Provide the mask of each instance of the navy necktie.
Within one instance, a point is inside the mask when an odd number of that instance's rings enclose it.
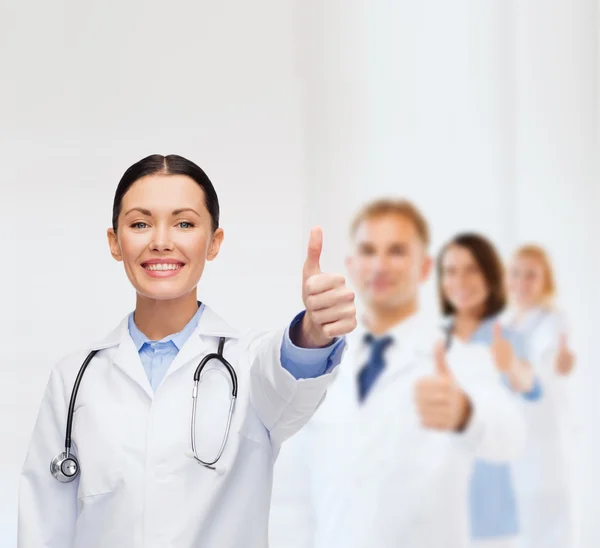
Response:
[[[380,338],[376,338],[370,334],[365,335],[365,342],[370,345],[371,349],[369,359],[360,371],[358,375],[358,393],[360,402],[364,401],[376,380],[385,368],[385,362],[383,356],[385,350],[393,341],[392,336],[387,336]]]

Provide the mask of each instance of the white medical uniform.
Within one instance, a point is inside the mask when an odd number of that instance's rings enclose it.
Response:
[[[502,323],[520,332],[525,339],[529,359],[541,380],[543,393],[542,399],[534,405],[523,405],[529,434],[523,456],[515,464],[513,468],[520,518],[522,548],[568,548],[572,545],[571,482],[568,473],[572,457],[568,454],[574,440],[574,429],[568,401],[568,385],[570,378],[556,373],[555,360],[561,335],[566,332],[566,322],[560,312],[537,306],[517,321],[514,311],[509,311],[502,316]]]
[[[501,461],[515,457],[524,443],[524,421],[514,397],[500,382],[487,347],[454,343],[447,359],[454,375],[473,401],[473,416],[466,430],[461,434],[429,430],[421,428],[414,401],[414,391],[417,380],[434,372],[433,347],[443,334],[418,315],[403,322],[389,332],[394,341],[385,352],[386,367],[362,405],[358,403],[356,377],[368,358],[368,348],[363,342],[365,332],[360,327],[348,337],[349,348],[337,378],[322,406],[304,429],[284,449],[276,468],[270,535],[272,548],[465,548],[470,545],[467,500],[469,478],[475,456],[480,455],[492,461]]]
[[[280,355],[283,332],[260,335],[241,335],[206,306],[198,326],[177,355],[156,392],[152,390],[125,320],[103,342],[63,359],[52,371],[21,477],[19,508],[18,548],[266,548],[274,461],[282,442],[302,427],[320,404],[336,370],[315,379],[297,380],[281,366]],[[189,458],[193,374],[200,360],[208,353],[216,352],[221,337],[227,337],[223,355],[237,369],[239,392],[229,438],[220,463],[226,470],[222,476]],[[199,388],[197,440],[199,456],[207,460],[216,455],[222,439],[229,407],[230,381],[218,362],[210,362]],[[65,423],[71,389],[82,362],[91,349],[100,349],[84,375],[78,396],[73,425],[74,448],[81,465],[81,476],[73,483],[63,484],[50,475],[49,463],[56,454],[64,450]]]

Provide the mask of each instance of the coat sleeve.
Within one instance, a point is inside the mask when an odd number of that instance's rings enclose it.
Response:
[[[77,500],[78,478],[67,484],[61,483],[52,476],[50,470],[50,463],[55,456],[64,450],[64,438],[69,395],[59,373],[55,368],[51,374],[39,411],[19,483],[18,525],[17,548],[70,548],[73,544],[75,525],[77,517]]]
[[[253,339],[250,345],[251,366],[250,371],[250,394],[251,402],[261,420],[269,432],[275,455],[277,455],[283,442],[302,428],[318,408],[324,399],[327,389],[337,374],[337,366],[345,349],[345,345],[339,347],[330,358],[333,366],[327,368],[327,373],[315,378],[297,379],[282,366],[281,353],[284,331],[265,334]]]
[[[559,343],[561,335],[567,332],[566,323],[562,315],[558,313],[553,313],[538,327],[529,344],[530,350],[530,360],[540,380],[545,391],[546,400],[549,405],[559,405],[564,400],[569,380],[569,376],[564,377],[557,374],[555,361],[559,350]]]
[[[494,366],[489,350],[482,346],[466,348],[460,355],[453,357],[464,362],[457,369],[462,373],[459,377],[459,382],[470,399],[472,410],[471,418],[461,437],[465,445],[476,453],[478,457],[491,462],[501,463],[517,458],[525,446],[526,432],[525,421],[519,399],[502,382]]]

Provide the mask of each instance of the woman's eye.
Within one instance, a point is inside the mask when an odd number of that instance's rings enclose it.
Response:
[[[184,229],[192,228],[194,227],[193,223],[184,221],[179,223],[179,226]]]
[[[147,223],[143,222],[136,222],[131,225],[132,228],[141,229],[143,229],[147,227],[148,226]]]

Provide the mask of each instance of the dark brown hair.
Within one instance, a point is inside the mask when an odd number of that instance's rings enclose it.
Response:
[[[493,244],[483,236],[473,233],[462,233],[450,240],[442,249],[438,256],[437,263],[438,291],[440,305],[443,316],[447,316],[457,312],[454,307],[445,296],[442,288],[443,266],[443,258],[449,248],[455,246],[464,248],[470,252],[478,266],[485,280],[489,294],[485,304],[482,320],[496,315],[505,308],[507,302],[504,277],[504,269],[500,257]]]
[[[157,174],[172,175],[178,174],[187,176],[196,182],[204,191],[205,203],[210,215],[213,233],[219,226],[219,219],[220,211],[218,198],[212,183],[206,174],[198,165],[183,157],[176,155],[151,155],[135,163],[126,170],[117,187],[113,204],[112,225],[116,233],[118,226],[118,221],[124,196],[134,183],[145,176]]]

